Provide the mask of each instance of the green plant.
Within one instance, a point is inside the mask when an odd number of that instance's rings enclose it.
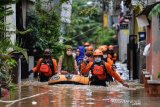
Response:
[[[150,11],[149,16],[150,20],[152,16],[159,16],[160,14],[160,4],[156,4],[158,5],[154,6],[154,8]]]
[[[158,76],[157,76],[160,80],[160,72],[158,72]]]
[[[28,19],[27,17],[28,23],[27,28],[32,29],[32,33],[30,33],[30,41],[28,43],[30,47],[30,49],[37,49],[39,52],[39,57],[42,57],[43,53],[43,52],[46,48],[50,48],[52,54],[57,60],[62,53],[63,45],[64,44],[59,43],[59,37],[61,36],[60,31],[60,16],[56,13],[56,9],[52,8],[50,10],[46,10],[42,7],[42,3],[44,3],[40,0],[36,2],[36,10],[33,10],[28,13],[27,12]]]
[[[13,69],[17,64],[16,60],[13,59],[13,53],[22,53],[23,55],[26,59],[27,61],[28,59],[28,58],[26,50],[21,48],[16,45],[12,44],[11,40],[8,38],[2,38],[4,39],[0,40],[0,80],[2,84],[3,85],[9,88],[10,88],[10,86],[12,83],[13,76],[12,73]]]
[[[66,34],[64,34],[65,42],[63,43],[75,45],[76,47],[77,43],[79,45],[86,41],[91,42],[94,44],[98,45],[96,46],[103,44],[111,44],[115,43],[112,38],[112,37],[114,34],[110,32],[114,30],[110,29],[107,30],[105,28],[104,30],[101,19],[102,12],[100,7],[98,4],[90,6],[86,5],[89,0],[74,0],[72,4],[72,22],[66,26]],[[98,2],[100,2],[99,0]]]

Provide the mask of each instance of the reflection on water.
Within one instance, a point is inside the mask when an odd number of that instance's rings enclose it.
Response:
[[[131,88],[126,88],[121,85],[117,84],[109,85],[108,87],[80,85],[56,85],[48,86],[47,83],[43,83],[33,82],[29,83],[25,82],[22,86],[17,87],[17,89],[14,93],[10,93],[9,95],[2,98],[1,97],[0,103],[0,107],[127,107],[134,106],[155,107],[159,107],[159,103],[160,99],[159,97],[148,97],[142,86],[143,85],[135,84],[130,84]]]

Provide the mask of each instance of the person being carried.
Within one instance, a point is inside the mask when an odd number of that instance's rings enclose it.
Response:
[[[57,62],[54,58],[53,60],[50,53],[50,50],[49,49],[45,49],[44,53],[44,57],[39,59],[36,66],[28,73],[30,73],[34,72],[32,73],[39,72],[40,82],[44,82],[48,81],[51,76],[57,74],[56,70],[57,72]]]
[[[67,45],[64,52],[64,55],[61,56],[58,63],[58,74],[80,74],[79,71],[76,60],[75,59],[72,54],[72,47],[68,45]]]
[[[102,51],[97,49],[98,50],[95,50],[93,54],[94,58],[94,61],[93,62],[89,62],[89,63],[83,71],[83,72],[87,72],[86,73],[90,71],[91,70],[92,75],[90,79],[90,85],[97,85],[106,86],[106,78],[107,78],[106,74],[108,73],[113,77],[124,86],[129,87],[129,85],[124,82],[116,72],[115,69],[113,69],[111,65],[106,62],[105,63],[102,59],[103,57],[103,53]]]

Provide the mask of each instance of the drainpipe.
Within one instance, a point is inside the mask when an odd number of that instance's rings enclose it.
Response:
[[[133,49],[131,47],[130,54],[130,79],[132,82],[133,78]],[[130,26],[130,35],[134,35],[135,28],[133,27],[135,26],[134,23],[135,22],[134,17],[134,10],[132,10],[132,18]]]

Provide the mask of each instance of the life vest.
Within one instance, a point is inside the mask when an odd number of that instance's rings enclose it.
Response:
[[[92,73],[92,74],[98,78],[100,80],[105,80],[106,79],[106,75],[105,68],[104,64],[99,65],[95,64],[93,64]]]
[[[52,71],[51,66],[53,66],[53,62],[49,61],[50,62],[47,62],[43,60],[42,60],[40,68],[39,72],[40,70],[40,73],[42,73],[47,77],[53,76],[51,75],[53,74]]]

